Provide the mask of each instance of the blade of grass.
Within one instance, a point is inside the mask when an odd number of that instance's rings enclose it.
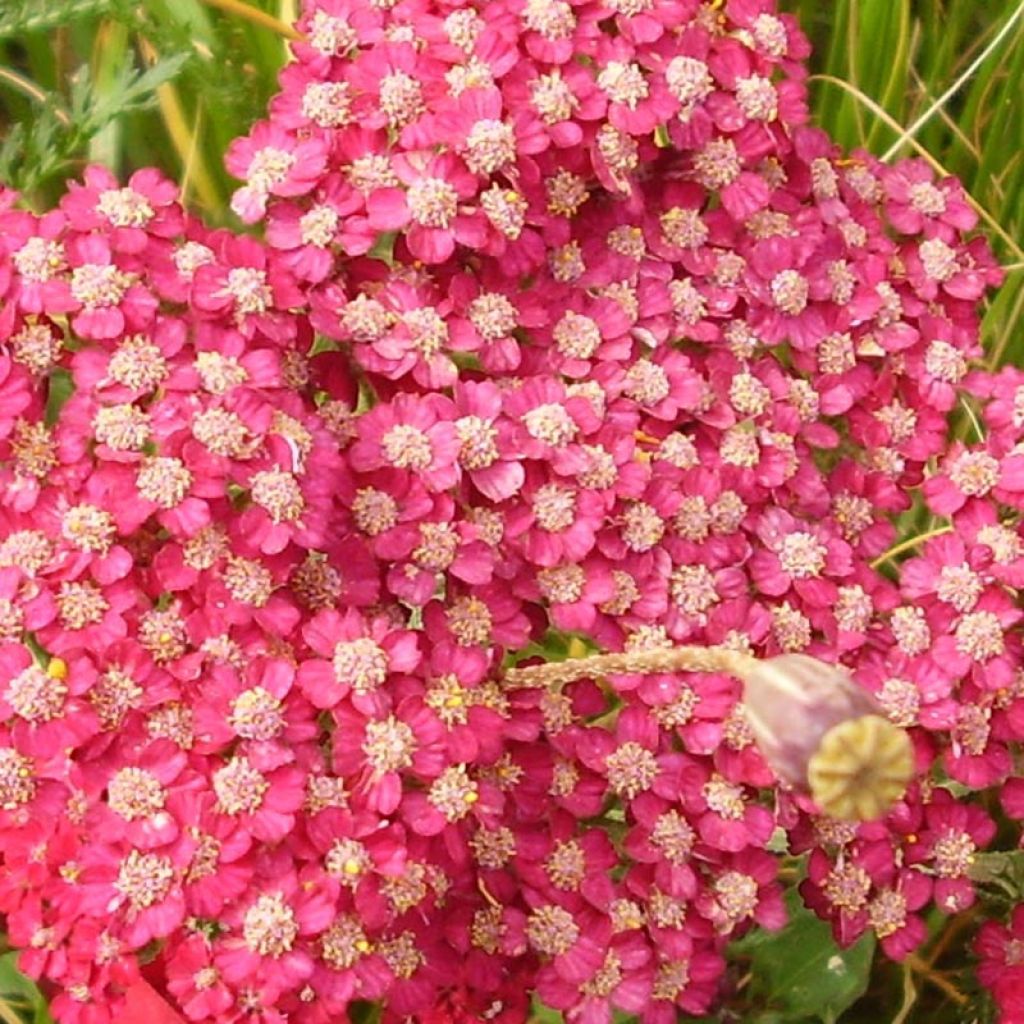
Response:
[[[129,32],[127,26],[120,22],[109,20],[102,22],[95,36],[92,61],[92,79],[95,95],[100,98],[113,92],[130,58],[128,47]],[[88,156],[90,161],[105,164],[116,171],[120,169],[122,149],[120,142],[120,118],[114,118],[90,139]]]
[[[287,39],[301,39],[301,34],[290,25],[275,16],[251,6],[241,0],[201,0],[207,5],[233,15],[269,30]]]
[[[54,114],[63,125],[70,125],[70,119],[65,111],[58,105],[53,102],[52,97],[28,79],[7,67],[0,67],[0,80],[5,82],[18,91],[44,106],[49,105],[53,110]]]
[[[7,1002],[1,995],[0,997],[0,1019],[6,1024],[25,1024],[20,1015]]]
[[[164,125],[182,167],[180,182],[182,200],[186,201],[189,188],[194,187],[200,205],[209,211],[217,210],[222,204],[222,199],[199,146],[199,134],[200,108],[197,104],[195,120],[190,128],[179,92],[173,83],[166,83],[157,89],[157,98]],[[160,56],[148,40],[140,37],[138,45],[149,65],[154,65]]]
[[[900,0],[898,5],[899,21],[897,36],[897,44],[891,60],[891,69],[881,96],[881,107],[892,112],[899,99],[906,92],[910,31],[910,12],[908,0]],[[873,150],[881,126],[876,124],[868,134],[867,149]]]
[[[1003,358],[1009,346],[1017,324],[1024,313],[1024,287],[1018,286],[1017,293],[1010,315],[1006,317],[1003,327],[998,333],[996,342],[992,347],[988,363],[990,369],[996,368],[1002,364]]]
[[[882,156],[883,160],[888,161],[894,158],[904,144],[914,138],[922,127],[929,122],[936,112],[945,106],[975,74],[989,57],[995,52],[1024,15],[1024,0],[1022,1],[989,43],[958,78],[907,128]]]

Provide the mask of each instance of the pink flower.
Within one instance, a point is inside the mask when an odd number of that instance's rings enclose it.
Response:
[[[1021,500],[1017,496],[1024,487],[1024,457],[1016,455],[1000,455],[984,449],[967,449],[960,445],[952,445],[945,459],[942,471],[928,478],[924,485],[924,492],[930,508],[938,514],[948,515],[960,510],[970,499],[983,498],[992,493],[996,499],[1009,503]]]
[[[906,266],[908,279],[919,296],[926,301],[932,301],[944,295],[957,300],[977,301],[987,288],[999,284],[1003,274],[984,247],[973,242],[963,243],[957,240],[954,233],[947,229],[903,246],[902,256]]]
[[[678,1019],[679,1009],[690,1014],[705,1014],[715,998],[720,979],[725,969],[725,961],[718,952],[701,945],[688,954],[674,958],[661,954],[655,966],[651,999],[638,1015],[643,1024],[671,1024]]]
[[[436,593],[438,580],[457,579],[469,584],[482,585],[490,582],[494,568],[493,552],[487,543],[478,538],[476,526],[468,522],[457,523],[447,519],[421,522],[418,528],[408,527],[395,530],[387,547],[388,556],[396,561],[388,572],[387,585],[391,593],[413,605],[424,606]],[[386,548],[382,544],[379,549],[383,554]]]
[[[640,935],[630,934],[613,938],[609,944],[603,961],[586,980],[573,984],[560,977],[557,969],[541,969],[536,984],[538,994],[546,1006],[565,1011],[577,1020],[589,1022],[609,1019],[613,1011],[636,1014],[645,1009],[650,997],[653,972],[649,965],[653,951]]]
[[[379,231],[395,231],[408,227],[406,239],[411,255],[429,264],[443,263],[453,254],[456,243],[476,247],[484,240],[485,223],[481,215],[466,208],[464,204],[476,195],[476,178],[457,156],[449,153],[432,156],[395,157],[392,162],[394,174],[406,188],[382,188],[370,193],[366,201],[370,226]]]
[[[168,937],[184,920],[185,908],[181,885],[181,874],[187,861],[185,845],[179,841],[173,846],[145,852],[126,843],[111,845],[96,843],[83,850],[81,857],[82,875],[77,902],[79,912],[94,917],[113,915],[114,929],[130,949],[138,949],[151,941]]]
[[[324,171],[327,157],[327,145],[316,137],[300,141],[271,122],[258,122],[247,137],[236,139],[229,148],[225,160],[227,168],[236,177],[247,183],[233,194],[231,207],[245,223],[253,223],[265,215],[268,196],[295,197],[311,191]]]
[[[213,964],[209,942],[203,935],[194,935],[175,947],[167,962],[167,987],[188,1019],[200,1021],[219,1016],[227,1012],[234,1002],[234,994],[224,983],[218,970]]]
[[[313,739],[317,734],[313,711],[293,695],[289,697],[295,677],[295,670],[284,661],[256,661],[251,664],[243,675],[225,666],[217,666],[209,673],[209,683],[203,701],[197,704],[194,715],[197,748],[205,753],[225,749],[236,742],[256,768],[271,768],[291,760],[290,750]]]
[[[466,90],[456,97],[447,109],[442,109],[432,119],[426,136],[433,144],[449,148],[459,154],[469,170],[483,178],[502,172],[508,173],[522,157],[536,154],[548,146],[543,127],[525,112],[521,114],[510,108],[508,112],[503,111],[503,94],[496,88],[476,88]]]
[[[731,934],[753,922],[768,930],[777,930],[785,924],[786,915],[781,886],[777,882],[777,862],[769,853],[755,849],[748,849],[729,855],[715,864],[716,875],[697,898],[697,905],[703,916],[710,920],[719,933]]]
[[[932,891],[932,882],[927,876],[912,868],[897,868],[890,845],[885,842],[866,844],[855,858],[855,862],[867,871],[875,888],[874,894],[866,906],[867,923],[874,931],[886,955],[895,960],[902,960],[925,940],[927,931],[924,921],[915,912],[926,906]]]
[[[5,266],[10,260],[10,269],[0,270],[0,279],[7,278],[3,291],[7,300],[27,313],[38,314],[45,312],[56,314],[68,312],[75,308],[68,275],[67,251],[64,240],[66,221],[62,212],[54,210],[39,217],[21,210],[4,210],[0,215],[2,229],[4,258],[0,266]]]
[[[517,547],[528,560],[541,567],[550,567],[562,561],[579,562],[593,549],[603,513],[603,502],[596,492],[559,483],[548,483],[544,474],[539,470],[532,472],[528,470],[522,498],[506,515],[506,538],[518,541]]]
[[[506,587],[494,581],[487,586],[470,588],[451,586],[444,602],[433,600],[424,608],[423,615],[427,630],[432,637],[448,639],[460,648],[489,650],[495,646],[515,651],[528,642],[534,625],[524,612],[523,602],[511,594]]]
[[[359,437],[350,450],[349,456],[352,467],[362,472],[390,468],[403,470],[416,475],[431,491],[443,491],[456,484],[460,472],[457,462],[459,442],[454,423],[454,408],[450,400],[440,395],[429,395],[419,399],[406,395],[398,395],[390,403],[378,405],[361,417]]]
[[[68,261],[71,273],[70,286],[74,314],[71,321],[74,330],[83,338],[100,341],[114,338],[126,332],[145,330],[153,318],[158,301],[147,288],[137,282],[137,274],[123,267],[115,260],[111,246],[101,234],[76,236],[68,242]]]
[[[995,690],[1010,683],[1019,660],[1019,641],[1008,632],[1024,616],[1004,594],[994,589],[989,589],[978,598],[977,603],[954,620],[947,635],[939,637],[932,648],[932,658],[949,674],[964,676],[971,673],[983,687]]]
[[[388,705],[381,692],[392,673],[410,673],[417,667],[421,658],[416,634],[406,630],[397,630],[383,617],[368,621],[357,611],[351,610],[342,615],[332,609],[321,612],[304,627],[303,635],[310,648],[322,658],[303,662],[299,669],[297,679],[302,690],[317,708],[333,708],[347,696],[356,709],[366,714],[382,712]]]
[[[324,182],[316,196],[317,201],[307,209],[303,205],[279,203],[274,205],[269,214],[266,236],[270,245],[284,253],[283,263],[299,280],[317,283],[329,278],[335,265],[333,248],[345,223],[345,218],[362,207],[362,199],[339,179]]]
[[[791,588],[812,606],[826,606],[834,600],[836,593],[835,584],[825,577],[841,577],[849,574],[852,567],[850,547],[817,524],[799,522],[780,510],[768,510],[762,515],[758,528],[758,534],[767,549],[754,552],[750,562],[750,571],[756,585],[761,592],[771,596],[782,596]]]
[[[217,800],[215,813],[234,820],[255,839],[272,843],[282,840],[294,827],[297,813],[303,802],[303,773],[299,768],[288,765],[264,772],[256,768],[245,755],[234,755],[218,766],[211,765],[210,783]]]
[[[218,261],[201,264],[194,274],[191,293],[192,301],[201,312],[213,317],[223,317],[249,338],[258,330],[275,342],[281,343],[293,337],[296,329],[293,320],[282,311],[301,303],[301,293],[279,263],[254,240],[245,238],[229,238],[222,241]]]
[[[908,852],[908,863],[914,864],[923,863],[932,865],[936,876],[934,898],[936,905],[948,913],[957,913],[973,905],[975,898],[974,888],[969,877],[969,870],[976,852],[989,844],[995,836],[996,825],[979,807],[958,803],[947,790],[937,789],[933,800],[924,807],[925,828]]]
[[[979,930],[973,947],[980,960],[977,970],[979,980],[992,991],[1002,1014],[1001,1019],[1008,1024],[1024,1019],[1024,968],[1022,964],[1024,949],[1024,907],[1017,906],[1013,911],[1007,924],[1002,924],[995,921],[986,921]]]
[[[83,171],[84,185],[70,181],[68,194],[61,199],[61,207],[71,228],[81,232],[102,231],[110,240],[112,249],[118,253],[141,254],[151,243],[150,238],[166,239],[180,234],[184,226],[184,215],[178,203],[178,187],[154,169],[143,169],[135,172],[123,188],[111,171],[93,164]]]
[[[120,756],[110,758],[103,778],[97,771],[96,788],[106,788],[106,801],[97,805],[87,824],[111,842],[125,842],[144,851],[168,846],[180,835],[181,823],[168,807],[172,796],[198,787],[200,780],[193,772],[185,771],[187,756],[168,740],[159,739],[136,751],[116,751]]]
[[[516,493],[525,481],[525,472],[520,461],[521,456],[515,445],[516,433],[513,423],[503,415],[503,397],[497,386],[488,381],[460,381],[456,386],[454,399],[458,416],[454,422],[460,445],[458,458],[461,469],[475,488],[492,501],[500,502]]]
[[[420,779],[434,779],[441,775],[447,762],[444,727],[435,713],[416,698],[408,698],[392,713],[369,718],[347,705],[338,705],[332,712],[336,725],[332,764],[339,774],[354,778],[353,792],[363,807],[384,816],[392,814],[402,804],[403,794],[402,775],[408,771]],[[473,792],[467,781],[465,792]],[[470,804],[466,802],[462,805],[468,810]]]
[[[607,99],[607,122],[617,129],[635,136],[642,136],[654,130],[657,125],[667,122],[678,110],[679,102],[668,86],[663,76],[650,74],[642,64],[634,61],[634,48],[626,39],[604,37],[598,44],[594,56],[597,87]]]
[[[250,884],[255,868],[249,853],[253,845],[253,838],[243,823],[221,813],[215,792],[187,790],[169,797],[169,804],[180,820],[189,822],[188,837],[189,862],[183,886],[187,905],[191,911],[205,918],[216,919],[228,905],[237,900]]]
[[[227,983],[239,986],[257,971],[271,1004],[283,993],[299,987],[313,973],[313,958],[308,944],[313,936],[326,930],[333,916],[333,887],[328,877],[318,871],[309,885],[304,885],[294,873],[261,880],[250,892],[250,898],[240,902],[227,917],[227,922],[238,930],[235,935],[217,940],[213,952],[214,964]]]
[[[977,215],[965,199],[962,187],[955,179],[947,178],[935,184],[933,170],[922,159],[907,159],[897,168],[887,169],[881,177],[886,193],[886,212],[890,223],[904,234],[916,235],[932,224],[943,224],[960,231],[971,231],[977,223]]]
[[[684,766],[682,777],[684,807],[695,820],[698,833],[704,842],[715,848],[727,852],[737,852],[749,846],[763,846],[767,841],[774,826],[772,814],[765,808],[749,802],[749,795],[743,786],[734,783],[698,764]]]
[[[909,559],[901,565],[900,582],[903,595],[916,600],[926,597],[944,602],[962,613],[971,611],[987,588],[990,578],[985,570],[985,558],[979,549],[968,550],[961,538],[951,534],[929,540],[922,548],[922,557]]]

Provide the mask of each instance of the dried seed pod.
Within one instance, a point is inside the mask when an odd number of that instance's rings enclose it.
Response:
[[[845,669],[805,655],[790,654],[759,662],[743,673],[745,714],[762,754],[782,781],[809,792],[827,815],[848,820],[868,820],[882,816],[903,793],[913,772],[913,752],[909,736],[882,716],[872,698],[855,684]]]
[[[913,774],[913,746],[907,733],[879,715],[865,715],[835,726],[825,734],[818,749],[809,761],[807,779],[812,796],[825,813],[836,818],[848,820],[872,820],[883,816],[903,794]]]

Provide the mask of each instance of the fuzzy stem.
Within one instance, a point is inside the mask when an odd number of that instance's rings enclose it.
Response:
[[[510,669],[505,674],[505,683],[509,688],[550,687],[562,685],[582,679],[613,674],[650,674],[680,672],[717,672],[729,674],[742,679],[759,663],[752,655],[722,647],[681,646],[679,647],[597,655]]]

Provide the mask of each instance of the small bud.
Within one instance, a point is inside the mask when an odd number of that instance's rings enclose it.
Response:
[[[882,816],[903,793],[913,773],[913,749],[908,735],[879,714],[878,708],[868,694],[857,686],[844,669],[801,654],[789,654],[756,663],[744,675],[746,717],[762,754],[782,781],[810,793],[826,815],[847,820],[868,820]]]

